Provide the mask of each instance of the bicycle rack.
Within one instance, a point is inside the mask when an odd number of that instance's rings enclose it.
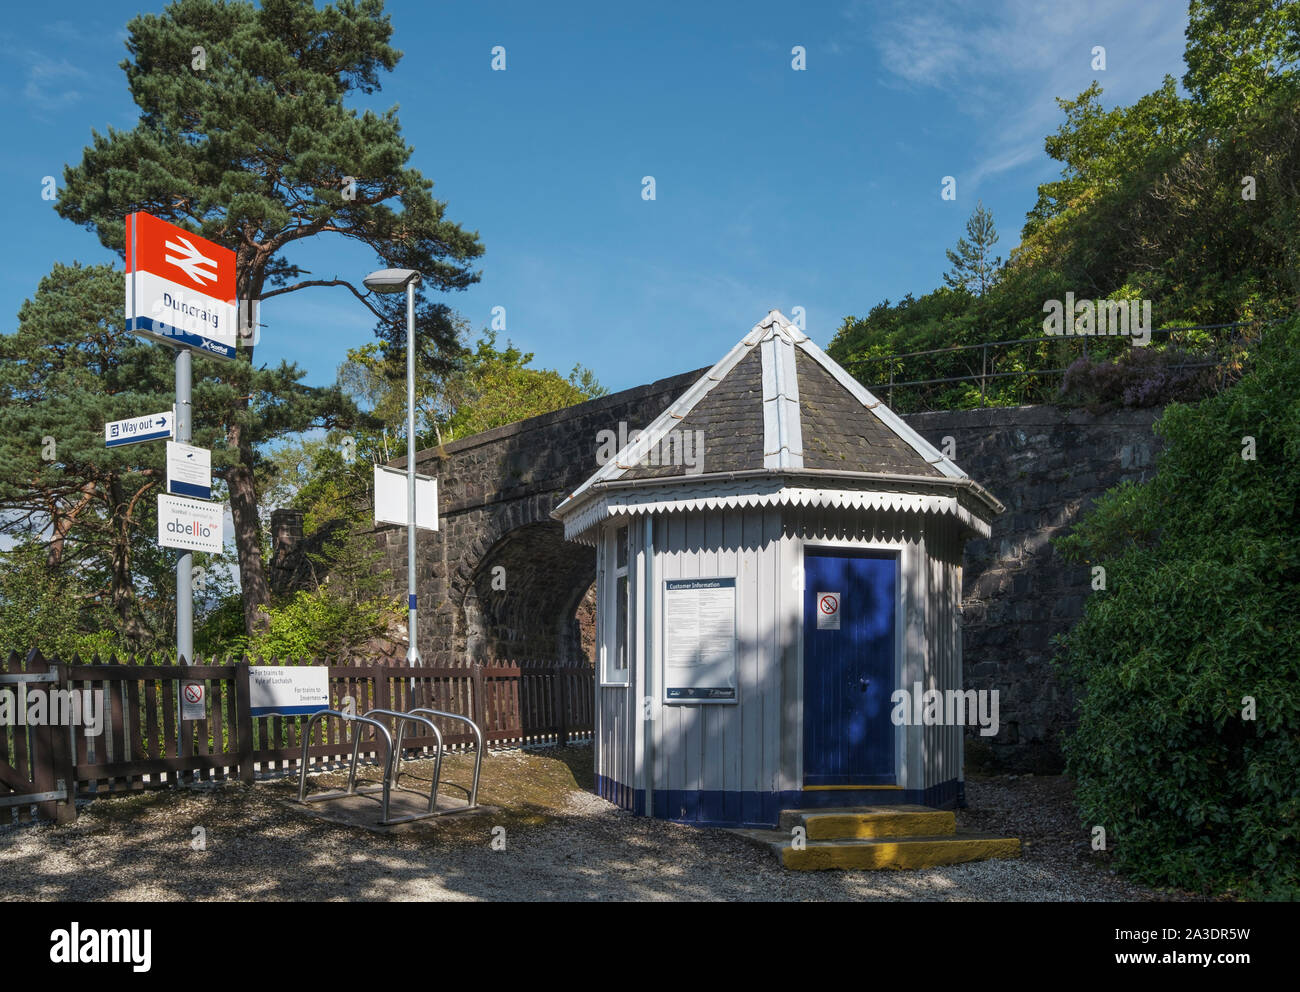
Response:
[[[437,815],[436,798],[439,782],[443,750],[442,736],[440,730],[431,720],[414,714],[376,708],[366,712],[362,718],[368,719],[377,714],[395,718],[399,721],[396,742],[391,749],[386,776],[385,786],[419,794],[419,790],[404,789],[399,785],[402,742],[407,724],[411,722],[423,723],[431,729],[437,742],[432,785],[429,795],[428,811],[394,818],[388,817],[386,808],[382,824],[387,825],[407,822]]]
[[[469,725],[476,739],[476,761],[467,810],[477,807],[477,797],[483,753],[483,735],[481,729],[468,717],[424,707],[418,707],[408,711],[408,715],[425,714],[463,722]],[[400,767],[401,757],[401,745],[405,723],[399,727],[396,748],[396,762]],[[441,734],[437,737],[441,748]],[[437,775],[435,769],[435,789]]]
[[[382,823],[387,823],[390,792],[390,776],[393,760],[393,741],[390,732],[380,721],[371,718],[333,710],[323,710],[311,715],[303,730],[303,739],[298,802],[303,804],[337,799],[359,794],[371,793],[382,790]],[[359,791],[356,787],[356,774],[361,733],[354,730],[354,740],[347,788],[305,797],[310,735],[311,728],[317,721],[328,717],[334,717],[349,723],[364,723],[375,727],[383,734],[387,745],[385,772],[382,785]]]
[[[463,810],[458,809],[438,811],[436,805],[444,746],[441,731],[431,719],[420,714],[465,722],[470,725],[477,743],[476,759],[469,801],[465,809],[476,808],[483,750],[483,736],[479,727],[468,717],[427,708],[417,708],[407,712],[375,708],[359,716],[334,710],[323,710],[311,715],[304,728],[298,802],[303,804],[382,792],[381,825],[392,825]],[[346,789],[306,796],[306,779],[311,728],[316,722],[326,718],[337,718],[349,723],[360,723],[375,727],[383,734],[387,750],[382,783],[358,788],[356,776],[361,736],[359,730],[354,730],[353,747]],[[400,787],[402,743],[409,723],[421,723],[430,728],[436,741],[435,764],[427,811],[395,817],[388,815],[392,788],[423,795],[419,790]],[[385,716],[397,719],[396,741],[387,726],[374,716]]]

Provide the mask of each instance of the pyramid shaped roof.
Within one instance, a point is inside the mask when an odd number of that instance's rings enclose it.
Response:
[[[594,522],[619,512],[796,502],[805,504],[906,507],[921,510],[947,506],[975,533],[987,537],[989,519],[1004,508],[996,499],[896,415],[777,310],[772,310],[726,355],[557,507],[552,515],[565,522],[567,538],[582,540]]]

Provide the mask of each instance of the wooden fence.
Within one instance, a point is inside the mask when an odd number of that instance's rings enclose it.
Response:
[[[62,821],[75,817],[75,798],[187,783],[239,779],[243,782],[298,770],[307,716],[250,716],[249,661],[232,664],[158,665],[116,661],[47,660],[34,651],[24,659],[13,653],[0,663],[0,824],[37,817]],[[358,715],[374,708],[406,711],[418,705],[469,716],[481,727],[487,747],[512,747],[590,739],[594,725],[594,674],[591,668],[540,664],[434,668],[361,661],[328,665],[331,707],[342,710],[350,697]],[[309,764],[327,766],[350,760],[354,733],[361,731],[360,753],[367,759],[382,755],[383,747],[372,728],[330,720],[317,722],[308,745]],[[73,698],[68,689],[97,704],[82,712],[79,725],[24,724],[24,702],[44,693],[48,710],[61,690],[64,704]],[[183,680],[204,682],[205,719],[178,721],[178,696]],[[460,721],[437,721],[447,748],[465,748],[473,739]],[[406,737],[403,746],[424,749],[435,745],[432,734]],[[103,721],[99,734],[88,734],[88,717]],[[3,693],[9,693],[9,716],[5,716]]]

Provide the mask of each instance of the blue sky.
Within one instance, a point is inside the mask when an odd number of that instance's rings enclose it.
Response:
[[[415,166],[432,180],[450,218],[480,233],[486,247],[480,284],[446,299],[480,331],[496,306],[506,307],[507,338],[565,374],[580,361],[608,388],[620,389],[715,362],[770,308],[805,308],[808,332],[824,347],[847,314],[863,315],[878,301],[933,289],[977,199],[993,210],[1006,256],[1041,183],[1059,173],[1042,146],[1062,118],[1053,97],[1071,97],[1098,78],[1108,104],[1126,104],[1157,87],[1165,74],[1181,77],[1187,4],[1174,0],[957,4],[945,2],[732,3],[453,3],[392,0],[387,5],[404,60],[360,106],[398,107]],[[18,308],[55,261],[112,261],[93,235],[59,218],[40,196],[42,178],[78,161],[93,129],[131,128],[137,119],[120,70],[127,20],[162,3],[66,2],[10,6],[0,29],[0,120],[9,136],[2,162],[8,236],[0,244],[0,309],[10,330]],[[258,363],[286,359],[300,363],[312,384],[331,382],[348,348],[374,339],[368,313],[343,289],[319,288],[279,297],[267,303]],[[293,257],[318,276],[361,277],[377,260],[343,240],[323,241]],[[957,177],[956,202],[939,198],[945,175]],[[506,47],[506,71],[491,71],[492,48]],[[1095,45],[1106,47],[1106,71],[1090,68]],[[790,68],[795,45],[806,48],[806,71]],[[655,177],[656,200],[642,200],[642,176]]]

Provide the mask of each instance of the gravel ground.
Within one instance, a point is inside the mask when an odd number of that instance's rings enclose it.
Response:
[[[307,817],[286,801],[296,793],[296,780],[132,795],[89,802],[73,825],[0,828],[0,900],[240,900],[797,900],[1066,900],[1144,900],[1185,898],[1132,885],[1110,873],[1103,855],[1093,854],[1074,816],[1068,781],[1053,777],[1009,776],[968,781],[969,809],[958,814],[961,827],[1019,835],[1025,847],[1022,858],[916,871],[846,872],[787,872],[771,854],[730,833],[634,817],[577,787],[589,777],[590,749],[493,754],[485,760],[481,802],[500,806],[500,814],[440,820],[403,834],[384,836]],[[493,826],[505,827],[505,850],[491,849]],[[206,850],[193,850],[194,827],[206,830]],[[463,772],[464,759],[451,759],[450,772]]]

